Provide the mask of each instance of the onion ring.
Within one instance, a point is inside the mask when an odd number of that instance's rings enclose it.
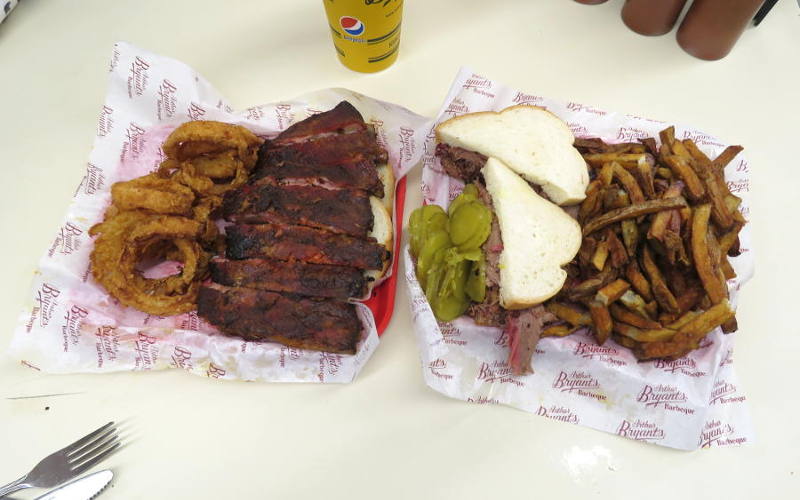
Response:
[[[198,173],[194,163],[188,162],[181,162],[181,168],[173,175],[172,179],[190,188],[201,196],[218,196],[244,185],[249,180],[249,172],[244,168],[242,163],[238,161],[238,167],[233,178],[228,183],[215,183],[213,179],[207,176]]]
[[[118,210],[124,211],[142,209],[161,214],[187,215],[192,212],[192,206],[195,200],[195,196],[191,189],[172,180],[158,177],[155,173],[123,182],[117,182],[111,186],[112,202]]]
[[[167,157],[180,161],[185,161],[203,155],[214,155],[228,151],[232,151],[236,156],[244,162],[248,169],[255,164],[257,157],[257,150],[262,141],[245,127],[214,121],[192,121],[183,124],[174,130],[167,138],[162,147]]]
[[[179,126],[167,138],[162,147],[166,157],[154,173],[128,181],[115,183],[111,188],[112,204],[106,211],[104,221],[92,227],[88,233],[97,237],[90,259],[93,277],[120,303],[154,315],[174,315],[194,310],[201,280],[206,276],[210,253],[224,253],[224,240],[211,216],[222,201],[221,195],[246,183],[257,159],[257,151],[263,141],[244,127],[213,121],[192,121]],[[142,264],[154,261],[178,261],[183,264],[179,273],[159,278],[147,278],[139,268]]]
[[[185,217],[147,214],[140,211],[127,211],[118,214],[91,229],[90,233],[99,234],[91,258],[93,276],[114,297],[122,304],[150,314],[167,316],[194,310],[201,279],[206,274],[208,257],[195,239],[201,229],[201,223]],[[181,274],[155,279],[146,279],[137,267],[143,256],[154,248],[166,248],[159,245],[164,241],[172,241],[183,263]]]

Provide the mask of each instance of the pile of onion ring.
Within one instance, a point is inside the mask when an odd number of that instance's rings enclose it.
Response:
[[[257,150],[263,141],[243,127],[212,121],[195,121],[185,123],[172,132],[163,144],[162,148],[167,158],[161,165],[157,173],[160,177],[171,178],[189,187],[200,196],[219,196],[246,183],[257,159]]]
[[[162,146],[167,158],[155,173],[111,185],[112,203],[105,213],[104,220],[90,229],[90,235],[97,236],[90,259],[93,277],[119,302],[147,313],[162,316],[175,315],[194,310],[201,281],[207,276],[207,264],[213,254],[221,252],[222,239],[211,215],[221,202],[221,195],[245,183],[256,161],[257,149],[262,141],[244,127],[211,121],[196,121],[183,124],[172,133]],[[166,261],[179,261],[181,265],[180,273],[158,278],[147,278],[141,270]]]

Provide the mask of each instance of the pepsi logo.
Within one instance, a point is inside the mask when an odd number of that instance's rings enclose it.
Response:
[[[352,36],[358,36],[363,34],[365,29],[364,24],[358,19],[353,17],[347,16],[342,16],[339,20],[341,28],[348,34]]]

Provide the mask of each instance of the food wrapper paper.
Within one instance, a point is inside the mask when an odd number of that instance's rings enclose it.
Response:
[[[188,120],[215,120],[243,125],[262,137],[273,137],[292,124],[348,99],[376,129],[378,140],[388,152],[397,180],[419,162],[430,121],[403,108],[342,89],[322,90],[287,101],[235,111],[209,83],[185,64],[120,42],[113,48],[108,92],[99,117],[96,140],[85,172],[64,220],[35,273],[32,289],[12,340],[11,354],[32,368],[55,373],[100,372],[178,368],[200,376],[253,381],[346,383],[352,381],[377,347],[379,340],[371,311],[363,304],[356,305],[365,330],[356,355],[343,355],[289,348],[273,343],[255,343],[221,335],[194,312],[170,317],[157,317],[118,305],[92,277],[88,261],[94,244],[87,230],[101,220],[110,200],[110,187],[114,182],[128,180],[154,170],[163,158],[161,143],[176,126]]]
[[[676,361],[637,362],[631,352],[610,340],[600,347],[590,335],[577,333],[564,338],[545,338],[540,341],[533,358],[534,375],[513,377],[507,364],[507,339],[499,328],[477,326],[466,316],[448,323],[437,323],[415,275],[412,259],[406,250],[404,259],[414,327],[421,355],[424,379],[430,387],[450,397],[481,404],[504,404],[555,420],[594,428],[632,439],[685,450],[752,442],[754,435],[746,402],[733,369],[733,345],[736,334],[724,335],[718,328],[706,337],[701,348]],[[514,90],[463,68],[455,79],[435,123],[470,112],[500,110],[512,105],[529,104],[546,108],[567,122],[576,137],[599,137],[608,142],[624,142],[655,136],[670,124],[634,116],[608,112],[572,102],[567,103]],[[428,135],[423,158],[422,192],[425,202],[446,206],[462,189],[462,182],[447,177],[434,153],[435,138],[432,130]],[[741,233],[742,255],[731,260],[739,278],[729,281],[732,304],[742,284],[752,276],[754,259],[751,249],[751,234],[749,224]],[[726,180],[735,194],[743,198],[742,212],[749,216],[749,163],[740,155],[725,169]],[[717,138],[690,127],[676,126],[676,138],[692,138],[705,153],[714,158],[727,146]]]

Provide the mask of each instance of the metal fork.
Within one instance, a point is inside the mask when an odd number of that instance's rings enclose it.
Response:
[[[64,448],[48,456],[42,460],[26,475],[0,488],[0,498],[20,489],[35,487],[51,488],[63,483],[81,474],[96,465],[107,457],[119,447],[121,443],[118,439],[117,428],[114,422],[110,422]]]

